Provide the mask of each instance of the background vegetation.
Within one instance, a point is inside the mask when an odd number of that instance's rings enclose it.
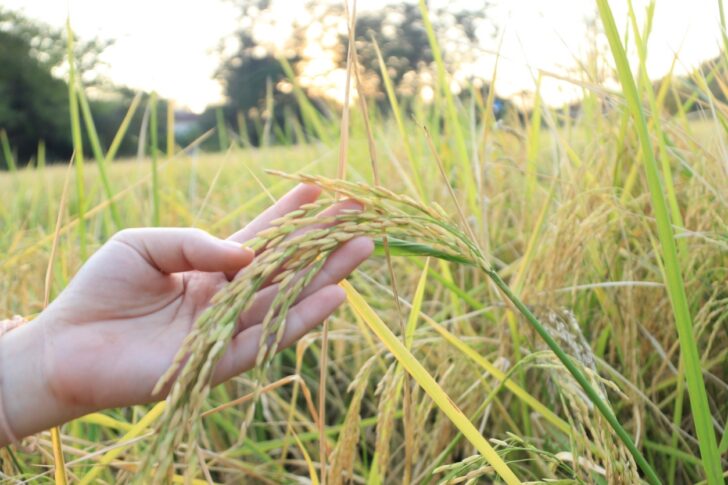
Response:
[[[64,123],[66,136],[59,136],[57,157],[68,160],[75,145],[76,155],[71,190],[62,198],[66,165],[16,168],[37,153],[37,140],[29,139],[25,148],[13,125],[1,118],[5,159],[12,170],[0,176],[0,273],[0,314],[33,315],[43,309],[44,283],[59,210],[62,216],[50,285],[51,297],[61,291],[87,256],[119,228],[142,225],[197,226],[219,235],[230,234],[291,185],[264,171],[272,169],[337,176],[343,138],[350,179],[374,184],[373,162],[385,187],[457,213],[450,186],[481,249],[510,290],[539,318],[556,344],[587,377],[634,444],[634,453],[528,322],[481,272],[452,262],[393,253],[391,274],[380,254],[352,276],[349,303],[331,320],[325,386],[320,386],[321,334],[313,333],[275,359],[267,374],[271,384],[256,405],[254,425],[244,438],[238,429],[248,409],[245,403],[214,409],[252,392],[248,375],[213,390],[199,451],[198,482],[329,483],[476,483],[502,480],[476,446],[410,376],[411,372],[375,330],[378,317],[402,340],[403,345],[523,481],[561,480],[565,483],[722,482],[728,465],[728,292],[728,171],[726,159],[728,57],[721,56],[684,78],[647,79],[645,68],[651,14],[643,26],[631,15],[630,38],[641,62],[629,70],[606,2],[600,2],[600,19],[612,47],[569,80],[584,89],[580,105],[557,110],[537,102],[526,112],[494,109],[498,70],[484,83],[470,80],[457,92],[449,81],[457,62],[440,43],[425,6],[400,8],[412,42],[388,43],[383,19],[360,16],[356,26],[363,104],[352,103],[349,135],[341,137],[340,106],[302,84],[295,74],[305,54],[256,49],[250,32],[241,31],[240,51],[221,68],[231,104],[211,111],[192,146],[205,142],[219,153],[198,153],[179,141],[167,144],[166,107],[147,95],[137,101],[91,101],[90,117],[82,112],[87,80],[70,75],[67,82],[48,75],[62,60],[38,60],[31,34],[16,33],[13,42],[0,42],[0,57],[14,47],[17,70],[1,72],[22,88],[42,84],[67,118],[49,116],[47,122]],[[82,483],[123,481],[132,477],[151,441],[151,427],[163,410],[159,405],[107,411],[82,418],[61,428],[64,467],[53,456],[53,439],[46,432],[0,452],[2,479],[50,480],[54,470]],[[432,103],[423,102],[411,72],[427,72],[435,86]],[[592,82],[598,66],[620,81],[623,91],[613,93]],[[111,162],[113,152],[134,153],[140,144],[153,162]],[[104,102],[130,117],[126,124],[117,116],[104,132]],[[322,17],[345,23],[338,49],[348,46],[344,12],[328,12]],[[27,116],[30,106],[8,109],[0,107],[0,115]],[[60,107],[71,92],[82,113]],[[76,68],[83,73],[80,50],[93,47],[75,43]],[[35,134],[51,147],[51,125]],[[174,471],[178,482],[188,465],[178,459]],[[80,153],[92,154],[97,163],[83,164]],[[408,339],[402,329],[405,321],[415,329]],[[466,40],[470,28],[456,18]]]

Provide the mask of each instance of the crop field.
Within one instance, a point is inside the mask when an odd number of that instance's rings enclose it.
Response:
[[[187,348],[190,358],[166,402],[94,413],[0,450],[1,483],[153,483],[534,483],[724,483],[728,463],[728,109],[707,86],[716,80],[726,97],[728,58],[722,57],[707,75],[697,71],[688,87],[668,78],[653,85],[643,74],[645,59],[630,68],[606,1],[599,0],[600,12],[621,89],[614,92],[575,77],[585,96],[576,114],[537,103],[529,111],[494,117],[493,96],[456,97],[450,92],[443,63],[434,101],[400,104],[390,90],[388,118],[376,103],[361,99],[327,117],[300,96],[302,124],[295,119],[276,129],[276,146],[252,147],[237,126],[221,124],[207,138],[220,141],[221,151],[209,154],[192,146],[151,147],[152,156],[111,161],[104,156],[109,147],[79,150],[80,132],[90,128],[85,114],[76,112],[76,156],[67,164],[39,164],[0,173],[0,316],[35,316],[66,287],[85,260],[120,229],[145,226],[196,227],[222,238],[235,232],[300,181],[321,186],[327,203],[341,197],[359,199],[365,209],[332,218],[337,224],[308,239],[293,232],[326,204],[311,205],[249,243],[259,253],[248,274],[230,285],[207,320],[199,319]],[[346,303],[323,325],[290,348],[260,358],[258,368],[208,390],[212,346],[227,339],[225,314],[243,309],[268,267],[283,266],[283,276],[319,267],[331,243],[364,234],[376,240],[375,254],[345,281]],[[283,301],[268,323],[272,342],[288,307]],[[289,301],[301,290],[293,283],[280,283]],[[350,56],[350,85],[356,85],[355,56]]]

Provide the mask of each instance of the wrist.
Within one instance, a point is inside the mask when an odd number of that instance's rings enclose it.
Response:
[[[47,377],[50,356],[47,351],[47,337],[48,329],[41,316],[35,320],[0,337],[0,408],[4,415],[4,421],[0,416],[0,424],[4,422],[6,426],[0,426],[0,446],[67,421],[84,414],[83,410],[68,406],[59,401],[53,392]]]

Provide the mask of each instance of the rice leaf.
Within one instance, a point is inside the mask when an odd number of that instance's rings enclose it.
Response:
[[[167,403],[163,401],[158,403],[153,407],[117,441],[118,445],[104,454],[98,461],[83,477],[79,482],[79,485],[88,485],[96,482],[98,477],[106,468],[111,463],[132,444],[124,444],[130,441],[144,433],[164,411]]]
[[[391,256],[418,257],[432,257],[461,264],[472,265],[472,262],[466,258],[445,252],[424,244],[411,242],[389,236],[387,238]],[[375,238],[375,250],[374,255],[385,255],[383,242],[381,238]]]
[[[85,210],[84,158],[79,111],[79,107],[77,99],[77,92],[75,88],[76,78],[74,52],[74,39],[69,17],[66,22],[67,48],[67,58],[69,65],[68,81],[69,89],[69,103],[75,164],[76,168],[77,203],[77,212],[79,223],[77,228],[80,247],[80,256],[82,260],[86,260],[87,252]]]

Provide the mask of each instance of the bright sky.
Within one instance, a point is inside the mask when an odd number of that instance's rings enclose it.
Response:
[[[211,78],[219,62],[215,50],[221,39],[235,30],[239,13],[232,4],[223,0],[66,0],[0,0],[0,4],[56,26],[62,26],[69,12],[75,32],[81,38],[99,37],[115,39],[115,44],[105,52],[103,59],[109,64],[104,73],[117,83],[156,92],[196,111],[222,99],[221,86]],[[523,90],[533,90],[538,69],[561,73],[575,66],[574,58],[584,53],[589,39],[585,19],[596,17],[595,3],[584,0],[494,0],[490,17],[501,29],[502,37],[485,44],[481,59],[472,69],[485,78],[490,78],[495,58],[492,53],[500,48],[501,57],[497,81],[497,94],[508,96]],[[650,39],[648,71],[654,79],[666,73],[676,52],[680,58],[678,73],[718,54],[720,42],[720,28],[717,0],[657,0],[653,32]],[[575,90],[567,85],[548,79],[542,84],[542,94],[547,103],[558,104],[573,97]],[[274,0],[275,14],[283,25],[302,15],[304,1]],[[618,24],[622,29],[627,23],[627,0],[612,0],[611,4]],[[386,0],[359,1],[369,9],[381,6]],[[638,14],[643,13],[646,0],[633,0]],[[446,0],[432,1],[437,7],[453,3]],[[272,34],[282,37],[286,35],[285,29]]]

